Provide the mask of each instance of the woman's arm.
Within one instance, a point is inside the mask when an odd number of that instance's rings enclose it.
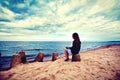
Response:
[[[66,47],[66,49],[71,49],[73,47]]]

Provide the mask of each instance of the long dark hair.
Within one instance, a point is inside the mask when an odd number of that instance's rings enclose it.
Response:
[[[73,33],[73,35],[72,36],[74,40],[79,41],[80,41],[78,33]]]

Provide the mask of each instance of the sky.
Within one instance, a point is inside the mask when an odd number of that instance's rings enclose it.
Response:
[[[81,40],[84,41],[120,41],[120,0],[0,0],[0,41],[71,41],[72,39],[72,35],[75,31],[78,33]]]

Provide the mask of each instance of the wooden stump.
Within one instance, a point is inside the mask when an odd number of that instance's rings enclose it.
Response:
[[[52,61],[53,61],[57,60],[58,56],[58,53],[56,52],[55,51],[52,55]]]
[[[80,61],[81,59],[80,60],[80,55],[78,54],[74,55],[72,55],[72,61]]]
[[[43,62],[44,54],[45,53],[40,53],[42,52],[38,53],[38,54],[35,59],[35,61],[42,62]]]
[[[16,54],[12,56],[11,65],[10,63],[10,68],[14,67],[19,64],[21,63],[21,59],[20,54]]]
[[[21,63],[26,63],[26,57],[25,52],[21,51],[22,52],[19,52],[21,59]]]

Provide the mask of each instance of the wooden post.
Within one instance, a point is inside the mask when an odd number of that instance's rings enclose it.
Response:
[[[52,61],[53,61],[57,60],[58,56],[58,53],[56,52],[55,51],[52,55]]]
[[[42,62],[43,62],[44,55],[45,54],[41,52],[39,53],[38,54],[35,59],[35,61]]]
[[[21,63],[26,63],[26,57],[25,52],[21,51],[22,52],[19,52],[21,59]]]
[[[16,54],[12,56],[11,65],[10,63],[10,68],[14,67],[19,64],[21,63],[21,59],[20,54]]]
[[[78,54],[74,55],[72,55],[72,61],[80,61],[81,59],[80,60],[80,55]]]

